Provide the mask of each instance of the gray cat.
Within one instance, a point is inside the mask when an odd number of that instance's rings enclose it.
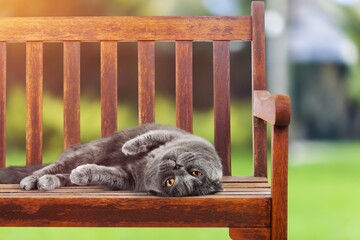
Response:
[[[95,185],[114,190],[125,190],[146,191],[156,195],[174,197],[204,195],[216,192],[222,189],[220,182],[222,175],[222,169],[221,162],[213,146],[204,139],[186,132],[177,128],[155,124],[147,124],[117,132],[109,137],[96,140],[86,144],[72,146],[63,152],[57,161],[47,166],[35,167],[12,167],[0,170],[0,183],[20,183],[20,187],[26,190],[38,189],[43,190],[50,190],[64,186],[75,185]]]

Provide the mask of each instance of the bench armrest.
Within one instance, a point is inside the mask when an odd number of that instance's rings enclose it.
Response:
[[[253,106],[254,116],[259,118],[275,126],[288,126],[290,123],[290,100],[289,96],[285,95],[273,95],[266,91],[258,90],[254,90],[254,96]]]
[[[277,240],[280,232],[287,237],[287,214],[288,192],[288,127],[290,123],[290,98],[286,95],[273,95],[266,91],[255,90],[253,97],[253,112],[254,116],[272,124],[272,142],[271,140],[272,170],[271,190],[272,198],[272,236]]]

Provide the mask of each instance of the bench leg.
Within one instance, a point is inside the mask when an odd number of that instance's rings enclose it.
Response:
[[[229,230],[229,234],[232,240],[269,240],[271,239],[270,234],[270,229],[268,228],[230,228]]]
[[[271,222],[272,230],[271,235],[273,239],[280,240],[287,240],[287,236],[288,198],[288,127],[281,127],[273,126],[272,143],[272,181],[271,185],[272,193],[272,217]]]

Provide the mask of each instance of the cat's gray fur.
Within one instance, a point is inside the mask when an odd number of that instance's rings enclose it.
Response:
[[[189,196],[209,194],[221,190],[220,180],[222,176],[222,169],[221,162],[213,146],[204,139],[173,127],[155,124],[147,124],[117,132],[109,137],[96,140],[86,144],[74,146],[63,152],[57,161],[47,166],[35,167],[12,167],[0,170],[0,183],[20,183],[21,188],[28,190],[36,189],[43,190],[51,190],[63,186],[74,185],[96,185],[115,190],[126,190],[145,191],[162,196]],[[171,187],[167,187],[165,181],[172,176],[175,180]],[[201,176],[193,176],[194,171],[201,172]],[[30,176],[23,178],[25,174]]]

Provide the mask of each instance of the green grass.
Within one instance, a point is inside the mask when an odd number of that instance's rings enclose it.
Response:
[[[329,240],[336,239],[349,240],[354,239],[360,239],[360,206],[359,202],[360,196],[360,143],[329,143],[325,144],[317,143],[307,144],[295,147],[291,151],[290,157],[295,163],[290,167],[289,178],[289,239],[325,239]]]
[[[292,145],[290,149],[289,184],[289,239],[293,240],[300,239],[323,240],[340,239],[345,240],[360,239],[360,206],[359,202],[360,196],[359,186],[360,182],[360,143],[301,143]],[[25,239],[46,239],[50,240],[63,239],[108,239],[191,239],[229,239],[227,229],[195,228],[166,229],[148,228],[45,228],[0,228],[0,240]],[[242,159],[242,161],[234,163],[235,173],[247,175],[251,174],[251,153],[233,149],[233,159]],[[21,164],[24,155],[20,153],[8,153],[9,162]],[[55,157],[55,153],[43,154],[47,161]]]

